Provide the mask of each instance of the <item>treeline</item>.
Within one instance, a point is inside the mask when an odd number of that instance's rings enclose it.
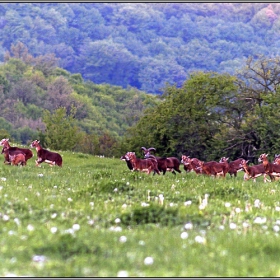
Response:
[[[163,95],[163,102],[145,114],[136,125],[132,127],[126,137],[127,149],[135,151],[141,156],[140,147],[155,147],[159,156],[177,155],[179,157],[184,154],[204,160],[218,160],[225,155],[232,160],[242,157],[256,163],[260,153],[267,153],[272,157],[280,152],[280,77],[280,57],[269,59],[263,56],[257,59],[248,59],[245,67],[239,70],[236,76],[211,72],[196,72],[187,79],[182,87],[167,86]]]
[[[162,95],[148,94],[132,87],[125,89],[119,86],[113,86],[106,84],[98,85],[90,81],[85,81],[79,73],[72,74],[64,69],[56,66],[57,58],[52,54],[33,57],[23,43],[13,44],[11,50],[5,54],[5,63],[0,66],[0,138],[10,138],[14,141],[29,145],[31,140],[39,138],[44,146],[57,150],[68,150],[108,156],[119,156],[128,151],[134,151],[141,157],[141,147],[155,147],[158,155],[165,156],[173,155],[179,157],[185,154],[205,160],[217,160],[224,155],[233,159],[243,157],[255,162],[260,153],[278,154],[280,150],[280,86],[280,57],[270,58],[263,56],[248,59],[245,66],[237,71],[235,75],[210,71],[195,71],[186,79],[181,87],[174,85],[166,84]]]
[[[280,40],[279,32],[280,28],[280,3],[254,3],[0,3],[0,21],[1,35],[0,60],[4,61],[6,51],[10,49],[12,45],[21,42],[27,46],[31,55],[35,57],[52,53],[59,59],[59,66],[71,73],[80,73],[85,80],[89,80],[97,84],[105,83],[125,88],[130,86],[149,93],[162,93],[167,83],[181,87],[193,71],[210,71],[233,74],[245,64],[248,57],[255,57],[260,54],[270,57],[279,56]]]
[[[90,81],[84,81],[80,73],[72,74],[64,69],[57,67],[57,59],[53,54],[41,55],[34,58],[22,42],[12,46],[11,50],[5,54],[5,63],[0,66],[0,139],[9,137],[13,141],[24,144],[28,144],[30,140],[40,138],[41,143],[52,149],[72,150],[95,154],[101,154],[112,157],[118,149],[120,141],[127,129],[138,121],[146,108],[153,107],[159,101],[157,96],[145,93],[131,87],[124,89],[119,86],[113,86],[106,84],[98,85]]]

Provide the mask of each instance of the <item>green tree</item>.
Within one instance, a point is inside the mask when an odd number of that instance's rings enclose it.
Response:
[[[61,107],[55,110],[54,114],[46,110],[44,111],[43,120],[46,126],[45,135],[45,142],[46,146],[51,148],[55,150],[73,150],[77,143],[80,135],[80,133],[75,120],[75,107],[73,107],[69,115],[66,114],[66,107]]]
[[[147,111],[146,113],[134,127],[129,130],[131,138],[128,141],[130,148],[134,150],[139,150],[141,146],[154,146],[160,154],[165,156],[171,154],[179,156],[184,153],[203,159],[217,158],[221,156],[221,148],[225,148],[226,144],[222,142],[216,136],[226,127],[233,126],[232,119],[233,114],[232,103],[238,88],[234,84],[235,78],[226,74],[208,73],[196,72],[184,84],[182,88],[178,88],[175,86],[167,86],[162,101],[155,109]]]
[[[280,105],[280,82],[279,78],[280,72],[280,57],[276,57],[272,59],[262,56],[255,59],[249,58],[244,68],[239,71],[237,81],[240,93],[238,98],[243,105],[244,116],[242,125],[239,130],[235,132],[236,136],[233,139],[239,138],[239,145],[242,145],[243,149],[243,154],[252,159],[252,160],[256,160],[260,153],[279,153],[280,145],[280,128],[279,121],[280,115],[278,109]]]

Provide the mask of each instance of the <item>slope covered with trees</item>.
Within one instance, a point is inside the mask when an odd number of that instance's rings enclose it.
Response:
[[[101,154],[110,155],[115,145],[125,133],[126,129],[137,122],[146,108],[152,107],[158,102],[158,97],[138,90],[132,87],[125,89],[119,86],[112,86],[108,84],[98,85],[90,81],[84,81],[80,73],[73,74],[56,66],[56,58],[52,55],[41,55],[36,58],[29,54],[27,47],[21,43],[12,46],[10,53],[5,56],[6,62],[0,66],[0,138],[10,137],[15,141],[25,144],[35,138],[40,137],[41,141],[50,147],[54,148],[84,151],[95,154]]]
[[[245,64],[247,58],[261,54],[269,57],[273,57],[279,54],[280,42],[280,3],[260,3],[253,3],[0,3],[0,21],[1,35],[0,60],[4,61],[5,52],[10,49],[12,45],[20,41],[27,46],[31,55],[35,57],[52,53],[59,59],[59,66],[73,74],[80,73],[85,80],[89,80],[97,84],[104,83],[124,87],[131,86],[149,93],[162,93],[166,83],[182,86],[187,77],[194,71],[212,71],[233,74]]]

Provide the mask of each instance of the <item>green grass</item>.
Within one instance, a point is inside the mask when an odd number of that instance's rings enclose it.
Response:
[[[35,166],[34,158],[28,161],[27,166],[23,167],[0,165],[0,276],[61,277],[114,277],[124,275],[131,277],[206,277],[210,276],[237,277],[274,277],[280,275],[279,263],[280,245],[279,241],[280,225],[280,201],[279,182],[264,183],[262,178],[257,178],[257,182],[243,180],[243,173],[238,173],[238,178],[214,178],[183,172],[175,176],[169,172],[164,176],[129,171],[125,162],[118,159],[96,157],[77,153],[63,152],[63,168],[51,167],[43,163],[41,168]],[[207,206],[201,210],[199,206],[205,194],[209,194]],[[163,204],[160,201],[160,195],[164,196]],[[144,263],[150,258],[152,263]]]

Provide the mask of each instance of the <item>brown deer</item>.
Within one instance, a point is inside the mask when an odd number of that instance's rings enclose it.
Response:
[[[190,158],[189,156],[183,155],[182,154],[181,162],[184,166],[184,170],[187,172],[193,171],[197,174],[202,174],[202,171],[199,164],[200,161],[196,158]]]
[[[267,178],[263,164],[261,164],[250,166],[248,164],[249,160],[247,160],[247,161],[243,159],[240,164],[240,168],[242,168],[247,176],[243,179],[246,180],[253,179],[254,182],[256,182],[256,178],[262,176],[263,174],[264,178],[264,182],[269,181],[271,181],[267,179]],[[269,175],[271,179],[272,181],[273,179],[273,177]]]
[[[278,164],[272,163],[268,161],[268,154],[263,153],[263,154],[260,155],[258,161],[262,163],[264,167],[265,173],[269,175],[275,177],[273,176],[280,177],[280,165]]]
[[[37,154],[37,160],[35,160],[36,166],[38,166],[42,163],[44,162],[49,164],[51,166],[57,165],[60,167],[62,167],[62,158],[60,154],[55,152],[52,152],[42,148],[40,144],[39,145],[40,141],[39,140],[35,140],[31,143],[30,147],[36,148]]]
[[[5,154],[5,158],[8,157],[9,159],[9,163],[12,165],[19,165],[23,166],[27,164],[26,163],[25,154],[19,151],[14,152],[13,155],[9,154],[9,148],[7,147],[3,147],[2,152],[3,153]]]
[[[131,162],[133,169],[131,170],[136,171],[136,170],[138,171],[147,172],[145,173],[149,174],[153,171],[158,174],[160,175],[160,172],[158,168],[158,164],[156,160],[152,158],[142,159],[136,157],[135,152],[127,152],[125,156],[127,160]]]
[[[11,163],[9,159],[9,155],[14,155],[20,152],[24,154],[25,154],[25,161],[26,161],[32,157],[33,157],[33,154],[31,150],[30,149],[14,147],[11,147],[9,143],[9,139],[7,138],[6,140],[5,138],[0,141],[0,145],[3,146],[2,153],[4,153],[4,159],[4,163],[8,163],[9,165]],[[5,153],[3,151],[5,147],[9,149],[9,153]]]
[[[181,170],[179,169],[180,165],[180,161],[175,157],[157,157],[152,154],[151,155],[151,151],[155,152],[156,150],[155,148],[151,147],[149,148],[141,147],[144,153],[144,157],[147,159],[148,158],[155,158],[158,163],[158,167],[159,171],[163,172],[163,175],[165,175],[166,171],[169,171],[176,175],[176,171],[181,174]]]

